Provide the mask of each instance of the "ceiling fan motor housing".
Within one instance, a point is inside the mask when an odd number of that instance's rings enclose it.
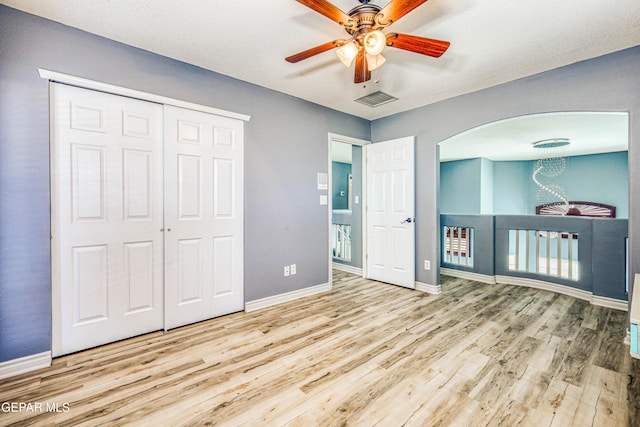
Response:
[[[375,17],[381,9],[379,5],[364,3],[349,11],[348,15],[355,21],[355,25],[351,26],[345,26],[346,31],[353,36],[357,33],[359,35],[363,35],[370,31],[375,24]]]

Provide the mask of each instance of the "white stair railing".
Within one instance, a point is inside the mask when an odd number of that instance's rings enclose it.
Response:
[[[333,244],[333,256],[334,258],[346,261],[351,261],[351,225],[341,224],[333,224],[333,236],[332,240]]]

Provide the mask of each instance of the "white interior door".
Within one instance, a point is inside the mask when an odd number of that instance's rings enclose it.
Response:
[[[415,226],[414,173],[414,137],[407,137],[389,141],[377,143],[366,146],[367,206],[366,220],[367,224],[366,275],[371,279],[415,289]]]
[[[237,120],[165,105],[165,328],[168,329],[244,309],[243,265],[243,123]]]
[[[52,210],[52,352],[54,356],[68,353],[152,331],[162,329],[163,321],[162,292],[162,141],[162,106],[151,103],[58,84],[51,84],[52,116],[51,160]]]

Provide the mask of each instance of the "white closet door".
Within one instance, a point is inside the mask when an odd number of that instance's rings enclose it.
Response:
[[[52,353],[56,356],[160,329],[163,325],[162,282],[162,106],[151,103],[58,84],[51,84],[52,120],[51,170],[52,200],[52,305],[53,332]]]
[[[165,328],[168,329],[244,309],[243,245],[243,125],[241,121],[165,105]]]

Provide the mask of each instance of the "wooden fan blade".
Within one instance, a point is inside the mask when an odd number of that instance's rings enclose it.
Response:
[[[450,42],[397,33],[387,34],[387,46],[389,46],[405,50],[433,57],[439,57],[447,50],[450,45]]]
[[[356,84],[365,82],[371,79],[371,73],[368,68],[367,60],[364,52],[360,52],[355,59],[355,70],[354,83]]]
[[[291,63],[296,63],[303,60],[332,49],[342,45],[345,42],[342,40],[335,40],[330,42],[323,44],[285,58],[285,60]]]
[[[346,25],[353,19],[341,10],[332,4],[325,0],[295,0],[298,2],[306,6],[336,22],[341,25]]]
[[[401,18],[405,15],[412,11],[412,10],[426,2],[428,0],[391,0],[391,2],[376,14],[376,20],[384,24],[382,25],[387,26]]]

